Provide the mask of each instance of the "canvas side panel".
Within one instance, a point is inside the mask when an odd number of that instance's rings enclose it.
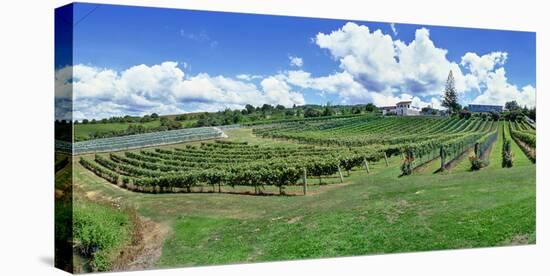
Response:
[[[55,9],[55,132],[55,259],[55,267],[71,273],[74,272],[72,247],[73,235],[72,227],[73,223],[73,160],[72,156],[73,148],[73,127],[72,112],[73,108],[72,95],[73,33],[73,4]]]

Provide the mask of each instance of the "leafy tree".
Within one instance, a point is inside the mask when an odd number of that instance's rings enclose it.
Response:
[[[313,108],[310,107],[306,109],[304,113],[304,117],[318,117],[322,114],[319,111]]]
[[[89,122],[89,120],[87,119],[83,119],[82,122],[84,124],[88,124]]]
[[[176,116],[175,119],[177,121],[184,121],[188,120],[188,116],[185,114],[181,114],[183,115]]]
[[[264,104],[263,106],[262,104],[261,111],[264,112],[265,112],[273,110],[273,106],[272,106],[268,104]]]
[[[285,112],[285,116],[290,116],[288,117],[292,116],[295,116],[296,114],[294,110],[292,109],[287,109]]]
[[[280,111],[282,111],[286,109],[285,106],[278,104],[275,108]]]
[[[459,118],[464,119],[470,119],[470,118],[472,114],[471,112],[466,109],[462,109],[464,110],[461,110],[459,114]]]
[[[378,110],[378,109],[373,103],[369,103],[365,106],[365,110],[368,112],[374,112]]]
[[[335,114],[335,112],[333,108],[328,105],[324,108],[322,115],[323,116],[331,116]]]
[[[361,108],[356,106],[353,106],[351,110],[352,113],[355,114],[360,114],[361,112]]]
[[[245,109],[246,109],[248,114],[251,114],[255,112],[255,107],[249,104],[247,104],[245,105]]]
[[[156,119],[160,116],[156,113],[152,113],[150,117],[153,119]]]
[[[536,121],[536,108],[531,108],[533,109],[530,109],[528,114],[527,116],[531,119],[535,121]]]
[[[458,103],[458,95],[455,86],[455,81],[453,76],[452,69],[449,73],[446,83],[443,100],[442,105],[443,106],[447,108],[451,114],[456,113],[459,109],[460,111],[460,106]]]
[[[519,110],[521,109],[517,102],[514,100],[512,101],[506,102],[505,105],[505,109],[509,110],[507,111],[512,111]]]
[[[500,120],[500,114],[497,112],[491,112],[491,119],[492,117],[493,121],[497,121]]]

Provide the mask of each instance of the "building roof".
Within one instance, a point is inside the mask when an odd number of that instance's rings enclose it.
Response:
[[[396,106],[381,106],[380,109],[396,109]]]
[[[408,104],[413,102],[411,101],[401,101],[397,103],[397,105],[402,104]]]
[[[496,105],[480,104],[469,104],[469,106],[484,107],[502,107],[502,105]]]

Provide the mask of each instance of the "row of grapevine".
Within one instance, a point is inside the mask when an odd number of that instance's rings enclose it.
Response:
[[[411,174],[417,168],[438,158],[440,159],[440,170],[447,169],[450,164],[456,160],[472,147],[476,147],[476,151],[482,152],[486,152],[487,148],[495,141],[497,133],[496,124],[491,122],[488,125],[480,124],[473,126],[471,131],[450,135],[443,135],[437,138],[407,145],[403,150],[403,162],[401,166],[401,171],[403,175]]]
[[[469,157],[471,164],[471,170],[478,170],[489,165],[490,160],[489,159],[489,153],[492,146],[498,137],[498,128],[491,132],[486,134],[479,139],[474,145],[474,156]]]
[[[535,130],[530,127],[530,125],[524,125],[522,120],[521,122],[510,122],[509,129],[511,136],[526,155],[532,162],[536,162],[536,134]]]
[[[212,190],[223,185],[232,186],[253,186],[257,192],[264,186],[277,186],[282,194],[285,186],[305,183],[308,175],[318,177],[321,183],[323,177],[339,173],[342,182],[342,169],[348,172],[356,167],[368,166],[367,162],[378,160],[384,156],[384,152],[363,152],[359,149],[325,149],[309,147],[261,147],[257,148],[238,143],[220,143],[216,142],[211,144],[224,145],[224,147],[202,145],[198,147],[191,146],[174,150],[158,149],[135,152],[126,152],[122,154],[96,155],[93,161],[84,158],[80,159],[81,164],[88,169],[111,182],[132,190],[144,192],[172,192],[191,191],[193,187],[212,186]],[[209,152],[227,154],[224,158],[219,154],[212,156],[203,153],[204,148],[213,148]],[[272,154],[262,158],[248,158],[264,151]],[[231,158],[239,161],[232,163]],[[286,152],[293,152],[289,156]]]
[[[507,168],[508,168],[513,166],[513,154],[511,148],[511,142],[508,138],[506,134],[506,130],[505,128],[502,132],[503,138],[502,157],[502,167]]]

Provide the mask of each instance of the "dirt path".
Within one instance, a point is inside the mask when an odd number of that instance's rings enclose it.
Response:
[[[116,259],[112,267],[111,271],[119,271],[142,270],[153,268],[159,259],[162,253],[162,247],[165,239],[169,234],[171,230],[170,226],[166,223],[158,223],[146,217],[140,216],[135,211],[129,213],[134,224],[134,229],[132,235],[132,242],[128,245],[121,249],[120,254]],[[120,198],[113,198],[103,194],[95,190],[79,192],[88,200],[95,202],[108,202],[120,206]],[[109,185],[124,191],[124,189],[114,185]],[[77,181],[76,186],[78,187]]]
[[[157,223],[145,217],[139,217],[137,226],[134,235],[132,244],[123,249],[117,261],[113,266],[113,271],[118,271],[141,270],[153,268],[157,261],[159,260],[162,253],[162,246],[165,239],[171,230],[169,226],[165,224]]]

